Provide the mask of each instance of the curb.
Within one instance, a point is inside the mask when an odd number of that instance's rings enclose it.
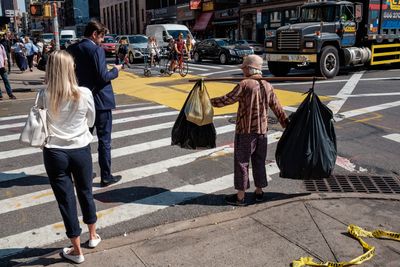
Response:
[[[294,197],[289,199],[273,200],[262,203],[239,208],[235,207],[231,210],[207,215],[187,220],[170,223],[140,230],[135,232],[129,233],[125,237],[119,236],[113,237],[102,242],[101,249],[84,249],[85,255],[89,255],[104,251],[122,247],[151,239],[178,233],[193,229],[215,225],[247,217],[257,213],[263,211],[276,207],[297,202],[313,201],[318,200],[349,199],[357,198],[362,199],[394,201],[400,201],[400,195],[392,194],[388,194],[384,195],[380,194],[341,193],[330,193],[326,194],[316,193],[311,193],[307,195],[303,193],[299,193],[300,197]],[[21,263],[14,266],[23,266],[27,264],[31,264],[39,260],[59,254],[58,250],[45,255],[37,257],[26,262]]]

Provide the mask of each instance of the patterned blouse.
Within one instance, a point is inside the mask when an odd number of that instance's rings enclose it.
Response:
[[[239,105],[237,113],[236,130],[236,134],[246,134],[251,133],[266,134],[268,126],[268,107],[270,107],[278,119],[283,128],[287,127],[288,120],[284,111],[271,85],[265,81],[258,81],[250,78],[242,80],[231,92],[224,96],[211,99],[211,104],[215,107],[221,107],[232,104],[239,101]],[[257,74],[252,77],[262,77]],[[260,87],[260,82],[264,85]]]

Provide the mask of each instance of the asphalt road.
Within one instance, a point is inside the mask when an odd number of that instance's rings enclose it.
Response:
[[[124,235],[125,233],[170,222],[193,218],[203,215],[234,209],[224,204],[223,195],[233,192],[233,160],[234,114],[218,115],[214,121],[218,133],[216,149],[193,151],[170,145],[171,128],[177,116],[178,110],[165,105],[161,96],[159,102],[146,97],[139,98],[141,89],[149,96],[161,94],[155,81],[160,80],[156,70],[150,78],[143,78],[143,64],[136,64],[126,71],[135,76],[121,75],[123,82],[114,84],[118,106],[114,113],[112,165],[114,173],[124,176],[120,184],[104,189],[99,187],[99,178],[94,179],[94,193],[99,216],[98,224],[100,235],[104,238]],[[315,90],[320,97],[328,96],[323,100],[334,112],[339,157],[333,175],[356,175],[365,177],[386,176],[398,180],[400,172],[400,122],[398,116],[400,110],[399,69],[350,69],[340,73],[335,79],[317,82]],[[34,92],[18,92],[16,101],[3,100],[0,104],[0,226],[0,264],[21,262],[30,257],[41,255],[68,244],[57,205],[52,194],[43,168],[41,150],[24,147],[18,141],[18,135],[25,120],[24,116],[33,102]],[[266,197],[271,201],[309,192],[303,181],[280,179],[274,160],[276,143],[282,130],[271,118],[267,167],[270,181]],[[238,65],[219,65],[209,61],[201,64],[189,64],[190,75],[198,77],[241,77],[241,72]],[[285,82],[272,85],[284,95],[307,92],[312,83]],[[178,99],[181,105],[181,89],[171,88],[169,97]],[[312,70],[295,71],[289,75],[313,76]],[[183,79],[174,74],[175,80],[167,81],[176,85]],[[11,79],[16,83],[24,77],[15,75]],[[289,113],[299,105],[293,104],[286,108]],[[28,79],[32,81],[40,79],[41,73]],[[95,172],[99,173],[98,164],[94,155]],[[96,154],[97,144],[92,143],[92,152]],[[270,75],[266,66],[263,75]],[[81,240],[88,239],[85,233]],[[234,87],[227,83],[226,88]]]

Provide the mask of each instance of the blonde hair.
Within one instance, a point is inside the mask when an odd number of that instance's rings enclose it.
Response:
[[[63,102],[71,100],[77,103],[80,97],[77,80],[75,73],[75,66],[73,57],[69,53],[64,50],[60,50],[52,52],[50,55],[46,65],[46,71],[45,80],[47,84],[46,93],[47,97],[47,101],[49,104],[48,108],[56,117],[60,110],[61,105]]]

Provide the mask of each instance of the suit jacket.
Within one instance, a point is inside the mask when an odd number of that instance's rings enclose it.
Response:
[[[87,87],[92,91],[94,98],[96,110],[109,110],[115,108],[115,99],[111,81],[112,80],[118,77],[118,70],[114,68],[108,71],[106,64],[105,52],[101,47],[95,44],[90,39],[84,39],[77,43],[69,46],[67,50],[74,58],[76,66],[76,73],[79,86]]]

